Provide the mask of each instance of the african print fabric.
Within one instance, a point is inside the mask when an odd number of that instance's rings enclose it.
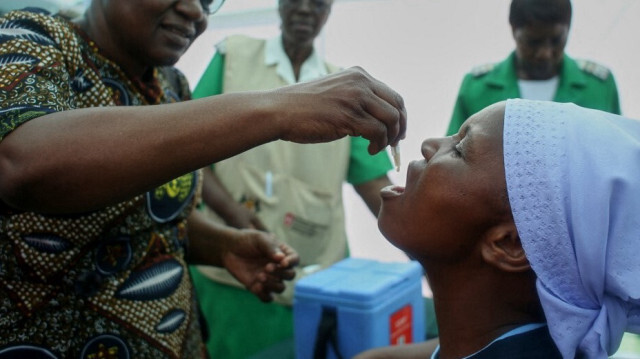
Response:
[[[184,257],[186,236],[186,217],[194,204],[200,184],[199,172],[194,172],[179,178],[151,192],[94,212],[62,216],[17,211],[0,206],[0,357],[77,358],[201,358],[204,352],[197,315],[194,294]],[[100,54],[99,49],[70,23],[42,12],[11,12],[0,19],[0,141],[25,122],[49,113],[93,106],[130,106],[172,102],[188,99],[189,93],[184,75],[176,74],[182,88],[176,88],[163,71],[154,70],[147,81],[127,77],[118,66]]]

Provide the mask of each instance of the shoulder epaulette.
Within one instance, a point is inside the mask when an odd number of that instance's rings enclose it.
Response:
[[[474,67],[470,72],[474,77],[478,77],[486,74],[494,69],[495,65],[495,63],[487,63],[489,64],[485,64]]]
[[[606,67],[590,60],[578,59],[576,61],[578,65],[581,70],[594,76],[602,80],[606,80],[610,74],[610,70]]]

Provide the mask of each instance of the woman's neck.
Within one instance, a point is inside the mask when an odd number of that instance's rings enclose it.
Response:
[[[504,333],[524,324],[544,321],[535,289],[535,284],[523,286],[521,279],[513,278],[511,273],[496,273],[497,269],[489,268],[479,269],[474,272],[449,270],[445,273],[429,273],[429,277],[437,280],[430,280],[430,285],[434,295],[434,303],[439,328],[440,358],[445,359],[466,357],[480,350]],[[471,277],[467,273],[477,273]]]
[[[145,73],[148,73],[150,67],[142,65],[141,63],[127,54],[122,45],[117,42],[113,37],[106,23],[106,19],[102,16],[102,12],[93,8],[98,2],[92,2],[91,7],[87,10],[83,16],[73,20],[73,23],[79,28],[88,36],[90,40],[94,42],[101,54],[115,63],[129,76],[133,77],[142,78]]]

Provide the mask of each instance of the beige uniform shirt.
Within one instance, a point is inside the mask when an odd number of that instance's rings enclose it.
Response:
[[[305,274],[302,268],[314,265],[325,267],[346,257],[347,244],[342,197],[342,186],[347,176],[350,150],[349,137],[329,143],[304,145],[283,141],[275,141],[247,151],[239,155],[215,164],[215,172],[234,199],[254,208],[257,214],[270,231],[280,240],[290,245],[298,251],[301,261],[296,278],[300,279]],[[283,49],[280,37],[269,40],[262,40],[241,36],[233,36],[226,39],[221,48],[225,53],[224,93],[271,89],[286,86],[295,82],[291,65]],[[327,64],[314,53],[303,65],[300,81],[307,81],[337,71],[336,67]],[[200,266],[200,271],[213,280],[232,285],[241,286],[225,269]],[[288,285],[286,291],[274,299],[280,303],[291,304],[293,295],[293,285]],[[212,211],[207,210],[211,218],[218,218]]]

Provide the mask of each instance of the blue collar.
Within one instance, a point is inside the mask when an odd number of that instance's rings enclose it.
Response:
[[[495,339],[483,348],[480,350],[470,355],[461,359],[466,359],[474,356],[478,354],[490,346],[499,341],[510,337],[535,330],[542,327],[546,326],[546,323],[533,323],[529,324],[523,325],[503,334],[499,337]],[[438,345],[431,356],[431,359],[439,359],[439,354],[440,346]]]

